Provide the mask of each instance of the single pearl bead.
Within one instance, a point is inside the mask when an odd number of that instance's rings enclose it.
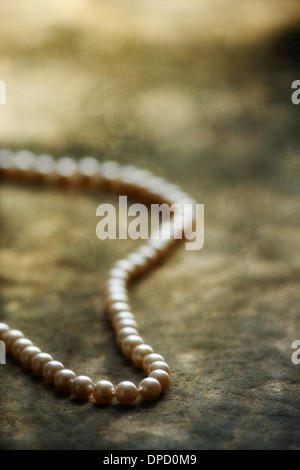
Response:
[[[126,337],[130,335],[134,335],[138,336],[138,331],[135,329],[131,327],[125,327],[127,328],[123,328],[117,332],[117,342],[121,347],[122,342]]]
[[[130,312],[120,312],[114,316],[112,320],[112,324],[114,327],[115,328],[118,322],[122,320],[132,319],[133,321],[135,318],[135,316]]]
[[[136,335],[130,335],[126,337],[125,337],[121,345],[122,351],[123,353],[126,357],[131,359],[132,353],[136,346],[137,346],[144,343],[143,339],[140,336]]]
[[[110,305],[109,306],[108,308],[110,316],[113,316],[118,313],[124,311],[129,311],[131,310],[129,304],[124,302],[115,302]]]
[[[57,173],[62,176],[68,178],[74,176],[78,171],[78,166],[76,162],[72,159],[67,157],[64,157],[57,161],[56,169]]]
[[[0,323],[0,340],[2,340],[2,336],[10,330],[9,326],[8,325],[4,323]]]
[[[115,391],[115,396],[119,403],[127,405],[133,403],[136,399],[138,395],[138,392],[136,386],[132,382],[128,381],[124,381],[120,383],[119,383]]]
[[[111,290],[110,289],[115,291],[122,290],[126,290],[127,284],[125,280],[116,278],[108,278],[105,283],[105,287],[107,290]]]
[[[152,377],[159,381],[159,382],[161,386],[162,392],[164,392],[169,388],[171,381],[169,374],[164,370],[160,369],[156,369],[149,374],[149,377]]]
[[[72,371],[67,369],[63,369],[56,373],[55,378],[55,386],[58,392],[65,393],[70,393],[73,381],[76,377],[75,373]]]
[[[113,295],[124,294],[128,296],[127,288],[125,286],[115,285],[109,285],[104,288],[104,296],[107,298]]]
[[[9,353],[11,352],[13,343],[17,340],[23,337],[24,337],[24,335],[21,331],[13,329],[8,331],[3,334],[2,339],[5,342],[6,346],[6,352]]]
[[[144,358],[143,364],[143,368],[146,373],[150,364],[156,361],[164,361],[164,359],[161,355],[154,353],[152,353],[148,355]]]
[[[100,172],[100,164],[95,158],[91,157],[85,157],[80,160],[78,165],[80,173],[85,176],[90,177],[92,177],[99,176]]]
[[[96,402],[102,404],[108,404],[113,400],[114,396],[114,387],[112,383],[106,380],[101,380],[95,384],[93,391],[93,395],[95,399]]]
[[[93,383],[91,379],[89,377],[85,376],[79,376],[74,379],[74,380],[71,387],[71,391],[75,398],[84,399],[88,399],[92,392],[93,388]]]
[[[46,363],[51,361],[53,360],[52,356],[46,353],[40,352],[42,353],[39,353],[33,357],[31,363],[31,367],[33,371],[36,375],[42,376],[43,374],[43,368]]]
[[[138,326],[137,322],[133,319],[130,319],[129,318],[121,320],[116,323],[115,322],[114,328],[115,326],[116,331],[123,329],[121,328],[131,327],[137,329],[138,327]]]
[[[132,272],[131,271],[133,267],[133,263],[126,259],[122,259],[118,261],[115,266],[116,268],[121,269],[128,272]]]
[[[158,260],[159,256],[158,251],[154,248],[148,245],[143,245],[139,248],[138,253],[140,253],[146,258],[147,258],[149,267],[150,266],[153,265]]]
[[[62,363],[57,361],[48,361],[43,367],[42,374],[46,382],[50,384],[54,384],[55,380],[55,376],[57,372],[61,371],[64,367]]]
[[[159,382],[156,378],[147,378],[143,379],[140,383],[138,389],[138,391],[143,399],[147,401],[151,401],[157,399],[160,395],[162,390]]]
[[[44,154],[40,155],[36,158],[35,169],[39,174],[44,175],[48,175],[52,173],[54,173],[56,165],[54,160],[51,156]]]
[[[20,360],[20,356],[23,350],[24,349],[29,346],[32,346],[33,344],[29,339],[25,338],[20,338],[13,343],[11,353],[12,351],[12,354],[16,360]]]
[[[152,371],[157,370],[157,369],[166,371],[169,375],[171,374],[170,369],[167,363],[166,363],[162,361],[155,361],[149,365],[148,371],[149,375]]]
[[[108,278],[110,279],[112,278],[117,279],[121,279],[126,281],[128,278],[128,272],[122,269],[118,268],[112,268],[108,273]]]
[[[119,302],[123,302],[128,303],[129,299],[127,294],[123,292],[116,292],[112,293],[108,294],[110,295],[106,295],[105,302],[107,307],[110,307],[111,304]]]
[[[34,346],[28,346],[22,351],[20,357],[20,361],[22,365],[25,369],[31,369],[31,362],[34,356],[40,353],[41,353],[41,351],[38,347]]]
[[[152,350],[151,346],[145,344],[141,344],[137,346],[136,346],[133,351],[132,354],[132,360],[135,365],[139,367],[142,367],[144,358],[148,355],[152,353],[153,353],[153,348]]]
[[[148,259],[142,255],[138,253],[132,253],[128,255],[128,257],[129,261],[133,263],[133,267],[131,271],[131,276],[134,277],[138,276],[140,274],[145,271],[149,267],[148,263]]]

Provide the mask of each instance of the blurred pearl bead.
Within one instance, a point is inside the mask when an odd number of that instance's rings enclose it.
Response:
[[[119,403],[127,405],[133,403],[136,399],[138,395],[138,392],[136,387],[132,382],[128,381],[124,381],[120,383],[119,383],[115,391],[115,396]]]
[[[106,285],[108,286],[104,287],[104,294],[107,300],[110,296],[117,294],[123,294],[128,295],[126,287],[121,285]]]
[[[127,285],[125,280],[124,279],[112,278],[108,278],[105,283],[105,288],[108,289],[118,290],[119,289],[125,289],[125,291],[127,291],[126,287]]]
[[[9,353],[11,352],[13,343],[17,340],[23,337],[24,337],[24,335],[21,331],[13,329],[11,330],[9,330],[2,335],[2,339],[5,343],[6,347],[6,352]]]
[[[135,316],[130,312],[120,312],[113,317],[112,322],[113,327],[116,328],[117,323],[122,320],[130,319],[134,320],[135,318]]]
[[[89,177],[93,177],[99,175],[100,171],[100,165],[98,161],[95,158],[91,157],[85,157],[79,161],[79,163],[78,167],[80,172],[85,176]]]
[[[109,305],[108,309],[111,317],[112,316],[113,317],[114,315],[123,311],[129,311],[131,310],[129,304],[125,302],[115,302],[110,305]]]
[[[15,166],[20,170],[26,171],[32,169],[34,166],[36,158],[32,152],[26,150],[22,150],[22,151],[16,153],[14,161]]]
[[[111,304],[121,302],[128,303],[129,299],[127,294],[122,292],[116,292],[111,294],[106,297],[105,302],[108,308]]]
[[[93,383],[91,379],[89,377],[85,376],[78,376],[73,380],[71,388],[71,391],[75,398],[84,399],[88,399],[91,394],[93,390]]]
[[[142,365],[145,372],[147,372],[150,364],[156,361],[164,361],[164,358],[160,355],[155,353],[151,353],[144,358],[143,365]]]
[[[42,370],[42,374],[46,382],[50,384],[54,384],[55,380],[55,376],[57,372],[61,371],[64,367],[62,363],[57,361],[50,361],[44,365]]]
[[[148,245],[143,245],[138,249],[138,253],[139,253],[145,257],[148,261],[148,265],[152,265],[156,262],[159,257],[159,253],[158,252],[155,248]]]
[[[167,363],[166,363],[162,361],[156,361],[152,363],[151,363],[148,368],[148,373],[150,374],[152,371],[157,370],[157,369],[166,371],[169,375],[171,374],[170,369]]]
[[[72,159],[67,157],[64,157],[57,161],[56,169],[58,174],[64,177],[71,177],[75,175],[77,173],[78,169],[77,163]]]
[[[3,334],[7,333],[10,329],[8,325],[4,323],[0,323],[0,340],[2,340],[2,338]]]
[[[123,341],[127,336],[134,335],[138,336],[138,331],[135,329],[131,327],[125,327],[127,328],[123,328],[117,332],[117,341],[118,345],[121,345]]]
[[[31,369],[31,362],[34,356],[40,353],[41,353],[41,351],[38,347],[34,346],[28,346],[22,351],[20,357],[20,361],[22,365],[25,369]]]
[[[109,271],[108,276],[109,278],[113,278],[125,280],[125,282],[128,278],[128,272],[122,269],[118,268],[113,268]]]
[[[41,352],[41,353],[36,354],[32,359],[31,363],[31,367],[33,371],[36,375],[42,376],[43,374],[43,368],[46,363],[51,361],[53,360],[52,356],[46,353]]]
[[[131,359],[132,353],[136,346],[137,346],[144,343],[143,339],[140,336],[136,335],[129,335],[123,340],[121,346],[123,354],[128,358]]]
[[[137,346],[136,346],[133,351],[132,354],[132,360],[135,365],[139,367],[142,367],[144,358],[148,355],[152,353],[153,353],[153,348],[152,350],[151,346],[145,344],[141,344]]]
[[[48,175],[54,172],[56,167],[54,159],[51,156],[47,155],[41,155],[36,158],[35,168],[38,173],[42,175]]]
[[[120,168],[118,163],[113,161],[104,161],[100,166],[100,170],[103,177],[107,179],[113,179],[111,180],[117,179],[119,178],[120,172]]]
[[[161,392],[161,386],[159,382],[154,378],[148,378],[150,377],[143,379],[140,383],[138,389],[138,391],[143,399],[147,401],[151,401],[156,399],[160,396]]]
[[[72,371],[68,369],[63,369],[56,373],[55,378],[55,386],[58,392],[65,393],[70,393],[73,381],[76,377],[75,373]]]
[[[96,402],[102,404],[108,404],[113,400],[114,396],[114,388],[111,382],[110,382],[106,380],[101,380],[95,384],[93,391],[93,395],[95,399]]]
[[[122,259],[118,261],[115,266],[116,268],[121,269],[130,273],[132,271],[133,267],[133,263],[131,262],[127,259]]]
[[[164,370],[160,369],[156,369],[149,374],[149,377],[152,377],[159,381],[163,393],[164,392],[169,388],[171,382],[170,375]]]
[[[24,349],[29,346],[32,346],[33,344],[29,339],[25,338],[20,338],[13,343],[11,352],[15,359],[19,360],[20,358],[21,353],[23,350]]]
[[[128,319],[123,319],[115,323],[115,328],[117,331],[122,329],[123,328],[129,327],[137,329],[138,327],[138,326],[137,322],[133,319],[132,319],[126,318]]]

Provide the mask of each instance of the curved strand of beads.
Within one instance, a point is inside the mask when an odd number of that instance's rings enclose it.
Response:
[[[168,254],[177,241],[183,238],[183,234],[192,228],[195,216],[194,210],[195,202],[176,185],[167,182],[164,178],[156,177],[148,171],[139,169],[131,165],[121,167],[116,162],[110,161],[100,162],[92,157],[86,157],[78,161],[66,157],[56,160],[49,155],[36,155],[26,150],[15,152],[3,148],[0,152],[0,175],[9,178],[43,182],[51,184],[61,184],[102,186],[156,203],[165,203],[172,207],[174,216],[167,222],[162,223],[150,240],[122,259],[117,261],[109,272],[105,283],[104,298],[107,312],[116,336],[116,340],[124,355],[138,367],[142,368],[147,376],[136,386],[132,381],[123,381],[115,387],[110,381],[102,380],[94,384],[89,377],[82,375],[78,376],[48,354],[43,352],[37,347],[18,330],[12,329],[5,323],[0,323],[0,340],[5,342],[7,352],[12,354],[26,369],[32,369],[35,374],[42,376],[47,383],[54,384],[58,392],[69,393],[79,399],[87,399],[92,395],[97,403],[104,404],[111,403],[114,398],[121,404],[127,405],[133,403],[139,395],[146,401],[155,400],[170,387],[170,369],[164,358],[147,345],[140,335],[137,322],[129,303],[128,285],[134,279],[144,274]],[[187,205],[190,210],[186,210]]]

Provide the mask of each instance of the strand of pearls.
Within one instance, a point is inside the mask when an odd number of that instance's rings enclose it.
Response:
[[[97,403],[108,404],[115,398],[121,404],[131,404],[140,396],[145,400],[155,400],[170,387],[170,368],[162,356],[154,352],[152,348],[145,343],[138,330],[138,324],[129,304],[128,287],[129,283],[149,270],[167,254],[186,229],[193,227],[194,210],[186,211],[179,221],[174,218],[169,223],[162,223],[157,232],[151,239],[125,258],[118,261],[109,272],[105,284],[104,299],[108,315],[115,332],[117,342],[125,356],[133,361],[135,366],[142,368],[147,376],[137,386],[130,381],[123,381],[115,387],[110,381],[102,380],[94,384],[90,378],[82,375],[76,376],[74,372],[65,368],[63,364],[53,359],[51,355],[43,352],[37,347],[18,330],[12,329],[5,323],[0,323],[0,340],[5,342],[7,352],[20,362],[25,369],[30,369],[36,374],[43,377],[46,382],[54,385],[59,392],[68,393],[79,399],[87,399],[92,395]],[[67,157],[56,160],[49,155],[35,156],[32,152],[25,150],[14,152],[4,149],[0,153],[0,175],[10,178],[25,179],[45,183],[102,186],[149,201],[166,202],[169,206],[175,204],[179,211],[185,206],[194,207],[194,201],[177,186],[169,183],[165,179],[156,177],[148,171],[141,170],[133,166],[119,166],[116,162],[108,161],[100,163],[96,158],[86,157],[77,162]]]

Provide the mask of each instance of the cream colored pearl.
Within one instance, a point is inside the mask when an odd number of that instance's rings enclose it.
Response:
[[[39,353],[33,357],[31,363],[31,367],[33,371],[36,375],[42,376],[43,374],[43,368],[46,363],[51,361],[53,360],[52,356],[46,353],[40,352],[42,353]]]
[[[115,302],[110,305],[109,306],[108,308],[110,316],[113,316],[118,313],[124,311],[129,311],[131,310],[129,304],[125,302]]]
[[[132,353],[136,346],[137,346],[144,343],[143,339],[140,336],[136,335],[130,335],[126,337],[123,339],[121,346],[123,354],[130,359],[131,359]]]
[[[134,364],[139,367],[142,367],[144,358],[148,355],[152,353],[153,353],[153,348],[152,350],[151,346],[144,344],[140,344],[135,347],[132,353],[132,357],[131,357]]]
[[[138,327],[138,325],[136,321],[128,318],[129,319],[124,319],[119,321],[114,325],[117,332],[123,328],[129,327],[137,329]]]
[[[151,401],[157,399],[160,395],[162,390],[159,382],[156,378],[147,378],[143,379],[140,383],[138,389],[138,391],[143,399],[147,401]]]
[[[75,398],[84,399],[88,399],[91,394],[93,390],[93,383],[91,379],[89,377],[85,376],[78,376],[73,380],[71,388],[71,391]]]
[[[125,280],[121,279],[114,278],[110,278],[106,280],[105,285],[106,290],[112,290],[116,291],[121,290],[126,290],[126,288],[127,284]]]
[[[166,363],[162,361],[156,361],[152,363],[151,363],[148,368],[148,373],[150,374],[152,371],[157,370],[157,369],[166,371],[169,375],[171,374],[170,369],[167,363]]]
[[[110,382],[106,380],[101,380],[95,384],[93,391],[93,395],[95,399],[96,402],[102,404],[108,404],[113,400],[114,396],[114,388],[111,382]]]
[[[1,322],[0,325],[0,340],[2,340],[2,338],[3,334],[7,333],[10,329],[8,325],[4,323]]]
[[[170,375],[164,370],[160,369],[156,369],[149,374],[149,377],[152,377],[159,381],[163,393],[164,392],[169,388],[171,382]]]
[[[126,293],[122,292],[115,292],[108,295],[107,294],[105,301],[106,305],[108,308],[114,303],[121,302],[125,302],[126,304],[129,300],[128,296]]]
[[[113,327],[115,328],[118,322],[122,320],[132,319],[133,321],[135,318],[135,316],[130,312],[120,312],[113,317],[112,322]]]
[[[20,338],[13,343],[11,352],[15,359],[19,360],[20,358],[21,353],[23,350],[24,349],[29,346],[32,346],[33,344],[29,339],[25,338]]]
[[[151,353],[144,358],[143,365],[142,365],[145,372],[147,372],[150,364],[156,361],[164,361],[164,358],[160,355],[155,353]]]
[[[133,403],[136,399],[138,395],[138,392],[136,387],[132,382],[128,381],[124,381],[120,383],[119,383],[115,391],[115,396],[119,403],[127,405]]]
[[[46,382],[50,384],[54,384],[55,380],[55,376],[57,372],[61,371],[64,367],[62,363],[57,361],[51,361],[46,363],[43,367],[42,374]]]
[[[138,331],[135,329],[131,327],[125,327],[127,328],[123,328],[117,332],[117,342],[120,346],[122,343],[122,342],[127,336],[134,335],[138,336]]]
[[[58,392],[65,393],[70,393],[73,381],[76,377],[75,373],[72,371],[67,369],[63,369],[56,373],[55,378],[55,386]]]
[[[150,266],[151,266],[157,262],[159,258],[159,254],[157,250],[155,248],[148,245],[142,245],[137,252],[141,254],[148,260],[147,265]]]
[[[31,362],[34,356],[40,353],[41,353],[41,351],[38,347],[34,346],[29,346],[25,348],[24,348],[20,356],[20,361],[22,365],[25,369],[31,369]]]
[[[114,280],[114,282],[111,278],[109,281],[107,281],[104,287],[104,291],[107,295],[112,294],[124,293],[127,294],[127,284],[121,280]]]
[[[111,278],[116,279],[121,279],[126,281],[128,278],[128,272],[122,269],[118,268],[112,268],[109,272],[108,274],[108,278],[111,279]]]
[[[130,261],[126,259],[122,259],[118,261],[115,266],[116,268],[121,269],[130,273],[133,268],[133,263]]]
[[[13,329],[11,330],[9,330],[3,334],[2,339],[5,343],[6,347],[6,352],[9,353],[11,352],[13,343],[17,340],[23,337],[24,337],[24,335],[21,331]]]

